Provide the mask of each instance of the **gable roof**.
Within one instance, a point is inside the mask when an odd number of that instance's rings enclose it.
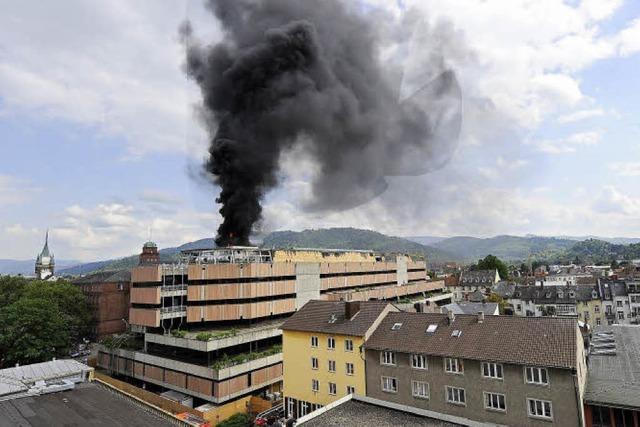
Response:
[[[385,301],[365,301],[359,302],[360,306],[359,311],[350,320],[345,317],[346,302],[342,301],[328,301],[312,300],[308,302],[292,316],[285,321],[280,329],[284,330],[314,332],[330,334],[348,335],[357,336],[365,336],[367,332],[384,311],[390,304]],[[334,322],[330,323],[331,318],[335,318]]]
[[[487,270],[479,270],[467,271],[462,273],[459,282],[461,284],[489,285],[494,285],[496,278],[497,270],[493,269],[494,270],[489,269]]]
[[[427,313],[389,312],[365,343],[367,349],[385,350],[478,360],[561,368],[567,369],[576,367],[577,349],[577,324],[575,319],[540,317],[485,316],[484,321],[480,324],[476,315],[456,315],[453,323],[450,325],[445,314]],[[436,331],[428,335],[426,331],[429,325],[437,325]],[[401,327],[395,331],[390,328],[396,323],[402,323]],[[457,337],[451,335],[454,329],[463,332]]]
[[[454,314],[462,314],[477,315],[480,311],[488,315],[492,315],[496,312],[498,307],[498,303],[493,303],[489,302],[485,303],[469,302],[459,302],[445,305],[444,308],[453,311]]]

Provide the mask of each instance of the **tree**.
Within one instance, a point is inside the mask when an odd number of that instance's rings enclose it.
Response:
[[[505,308],[507,307],[507,303],[502,296],[499,295],[495,293],[491,293],[487,298],[486,301],[489,302],[494,302],[498,303],[499,312],[502,316],[505,312]]]
[[[26,364],[49,360],[55,356],[65,356],[71,348],[90,332],[93,322],[93,317],[85,297],[79,288],[65,281],[52,282],[26,279],[21,277],[2,276],[0,280],[0,367],[13,365],[17,363]]]
[[[16,363],[27,364],[49,360],[55,356],[62,356],[68,354],[69,338],[69,332],[64,318],[57,306],[42,298],[36,299],[22,298],[10,305],[0,310],[0,324],[2,328],[2,334],[0,334],[0,350],[1,358],[0,363],[4,366],[10,366]]]
[[[616,269],[620,266],[619,265],[616,259],[613,259],[611,262],[610,267],[611,265],[611,269],[615,270]]]
[[[493,255],[488,255],[483,259],[479,260],[476,268],[479,270],[489,269],[490,270],[498,270],[500,277],[504,280],[509,277],[508,268],[505,263],[500,260],[500,259]]]

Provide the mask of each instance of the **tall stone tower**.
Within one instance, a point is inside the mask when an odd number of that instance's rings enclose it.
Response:
[[[50,252],[48,245],[48,232],[47,230],[44,247],[41,252],[37,257],[35,267],[35,274],[37,279],[45,280],[53,276],[55,271],[55,262],[53,253]]]
[[[139,265],[148,265],[159,264],[160,260],[157,246],[154,242],[148,241],[143,245],[142,252],[139,256]]]

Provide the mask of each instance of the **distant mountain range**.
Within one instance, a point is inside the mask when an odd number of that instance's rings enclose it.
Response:
[[[33,276],[35,267],[35,259],[29,260],[0,259],[0,275],[9,275],[7,274],[16,275]],[[56,265],[62,268],[80,264],[82,262],[75,260],[56,260]]]
[[[567,236],[560,237],[522,236],[497,236],[489,238],[480,238],[464,236],[451,237],[417,236],[404,238],[385,235],[374,231],[351,228],[332,228],[315,230],[293,231],[279,231],[260,237],[262,247],[271,248],[317,248],[340,249],[369,249],[381,252],[399,252],[425,255],[431,265],[447,261],[474,262],[490,253],[508,262],[516,262],[528,260],[540,260],[546,262],[571,262],[577,259],[586,262],[609,262],[613,259],[640,259],[640,238],[582,238]],[[80,263],[76,261],[57,261],[57,275],[82,275],[97,271],[113,270],[134,267],[138,261],[138,255],[132,255],[127,257],[86,263]],[[174,262],[182,250],[214,248],[215,244],[211,237],[177,246],[159,250],[161,262]],[[15,274],[32,275],[35,261],[0,260],[0,274]]]

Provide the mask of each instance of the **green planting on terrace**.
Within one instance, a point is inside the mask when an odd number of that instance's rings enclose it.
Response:
[[[237,335],[237,329],[233,328],[233,329],[227,331],[213,332],[201,332],[197,334],[195,338],[200,341],[206,341],[215,340],[232,337]]]
[[[243,353],[231,356],[224,354],[211,364],[211,368],[218,370],[221,369],[245,363],[258,359],[274,355],[282,352],[282,344],[276,344],[264,350],[255,352]]]

